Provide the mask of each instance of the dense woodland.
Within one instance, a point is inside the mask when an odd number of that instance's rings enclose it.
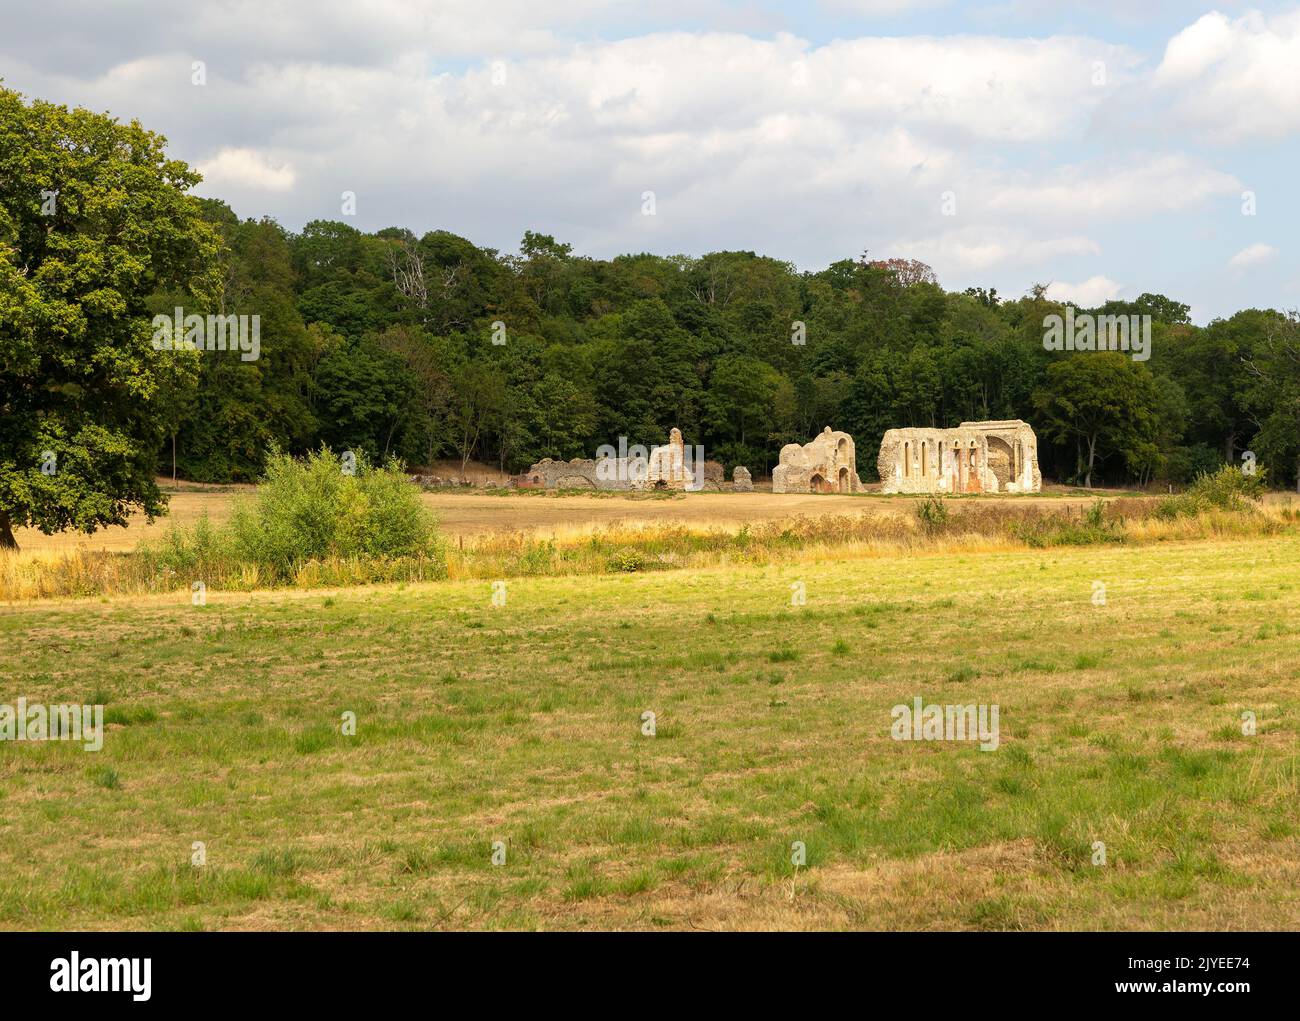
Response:
[[[663,443],[674,425],[716,460],[766,475],[784,443],[806,441],[828,424],[856,436],[861,477],[872,480],[880,437],[891,426],[953,426],[963,420],[1023,418],[1036,428],[1044,477],[1084,485],[1178,483],[1251,452],[1275,485],[1294,485],[1300,463],[1300,322],[1294,313],[1250,309],[1198,328],[1177,298],[1149,294],[1095,311],[1154,318],[1149,361],[1119,353],[1045,351],[1044,320],[1063,311],[1039,286],[1009,301],[984,288],[946,293],[926,265],[864,253],[811,273],[751,252],[591,259],[551,236],[525,231],[517,254],[499,253],[443,230],[417,235],[397,227],[366,234],[343,222],[313,221],[296,234],[268,219],[241,221],[224,202],[192,196],[200,175],[166,153],[166,140],[137,123],[27,98],[0,86],[0,546],[10,544],[10,525],[87,529],[124,522],[131,507],[162,513],[155,472],[213,483],[257,479],[274,449],[296,455],[326,446],[418,466],[444,459],[479,460],[516,473],[540,458],[591,457],[600,445]],[[179,307],[188,315],[260,316],[260,358],[244,361],[241,352],[158,350],[150,321]]]
[[[857,436],[861,475],[873,479],[881,433],[893,426],[950,426],[969,419],[1024,418],[1038,430],[1044,476],[1066,482],[1128,484],[1182,480],[1252,450],[1275,483],[1294,481],[1300,450],[1300,365],[1294,317],[1251,309],[1201,328],[1189,324],[1187,305],[1157,294],[1108,304],[1097,312],[1153,316],[1153,355],[1144,363],[1119,353],[1050,353],[1042,347],[1044,316],[1062,310],[1038,289],[1013,301],[981,289],[946,293],[925,265],[897,260],[843,259],[816,273],[749,252],[715,252],[699,258],[628,255],[605,261],[584,257],[550,236],[525,232],[518,254],[501,254],[443,230],[417,236],[397,227],[367,235],[341,222],[314,221],[295,235],[270,220],[240,222],[224,203],[207,200],[203,212],[223,237],[221,313],[261,314],[263,356],[256,362],[205,354],[196,391],[178,401],[172,428],[178,474],[199,481],[252,480],[272,445],[297,453],[325,443],[420,465],[442,458],[477,459],[514,473],[543,457],[590,456],[601,443],[660,443],[674,425],[716,459],[766,474],[783,443],[806,440],[827,424]],[[173,296],[159,293],[152,311],[171,311]],[[795,343],[795,322],[805,323],[803,344]],[[170,439],[161,466],[170,468]]]

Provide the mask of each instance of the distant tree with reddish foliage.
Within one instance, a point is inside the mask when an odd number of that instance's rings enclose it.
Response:
[[[906,287],[920,283],[937,284],[937,278],[932,268],[919,260],[894,258],[885,260],[875,260],[868,262],[869,266],[886,270],[894,273],[900,284]]]

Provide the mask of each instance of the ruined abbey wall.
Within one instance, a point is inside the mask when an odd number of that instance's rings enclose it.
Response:
[[[883,493],[1020,493],[1040,491],[1042,483],[1036,453],[1036,437],[1031,427],[1021,420],[963,422],[954,429],[907,428],[889,430],[883,438],[878,460]]]
[[[779,463],[772,473],[772,492],[777,493],[857,493],[863,488],[856,471],[856,458],[854,442],[849,434],[826,427],[823,432],[807,444],[788,443],[780,452]]]

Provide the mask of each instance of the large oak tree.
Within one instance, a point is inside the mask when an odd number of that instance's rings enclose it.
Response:
[[[16,548],[12,527],[33,526],[48,534],[71,528],[91,532],[102,526],[124,523],[135,508],[153,517],[165,504],[155,481],[158,454],[175,408],[174,395],[193,381],[199,356],[195,351],[154,351],[147,296],[160,291],[192,295],[195,311],[205,312],[219,286],[215,263],[218,241],[189,191],[201,178],[182,162],[167,158],[164,138],[133,122],[125,125],[108,116],[40,101],[27,102],[19,93],[0,87],[0,547]]]

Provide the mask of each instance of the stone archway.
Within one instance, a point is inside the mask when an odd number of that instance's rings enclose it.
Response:
[[[837,491],[840,493],[846,493],[850,492],[850,488],[849,471],[847,467],[841,467],[839,470],[837,484]]]

